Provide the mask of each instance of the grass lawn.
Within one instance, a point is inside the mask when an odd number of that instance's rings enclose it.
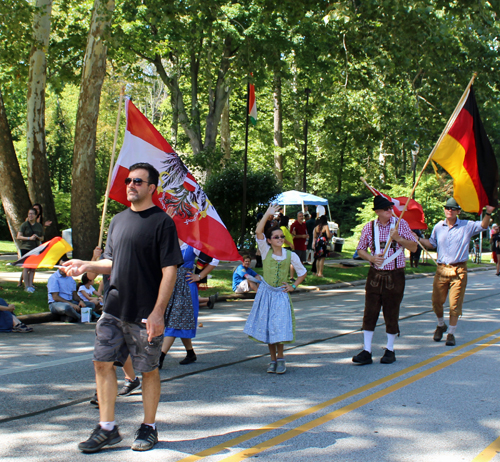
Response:
[[[17,249],[15,243],[12,241],[0,241],[0,255],[11,254],[17,254]]]
[[[307,286],[318,286],[343,282],[349,282],[365,279],[369,269],[367,261],[363,265],[354,267],[344,267],[335,261],[341,259],[352,259],[357,242],[347,239],[339,256],[334,259],[327,259],[323,278],[318,278],[311,273],[311,266],[305,266],[309,273],[302,285]],[[0,288],[0,297],[16,305],[16,314],[22,315],[48,311],[46,284],[42,282],[35,283],[37,291],[32,294],[25,292],[23,288],[18,288],[16,282],[3,282]],[[199,293],[202,298],[216,293],[223,294],[232,294],[232,269],[216,269],[211,273],[211,277],[208,281],[208,287],[205,291],[201,286]],[[425,273],[435,272],[435,264],[429,259],[428,264],[420,264],[418,268],[411,268],[407,266],[406,274]],[[469,268],[489,266],[494,269],[494,264],[489,264],[491,254],[483,253],[483,262],[480,266],[469,262]],[[6,261],[0,261],[0,272],[20,272],[20,268],[6,266]],[[257,273],[262,274],[262,269],[256,269]]]

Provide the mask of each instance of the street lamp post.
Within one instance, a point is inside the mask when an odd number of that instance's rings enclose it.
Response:
[[[415,185],[416,179],[416,175],[417,157],[419,153],[420,148],[419,144],[415,141],[413,144],[412,151],[411,149],[412,157],[412,161],[413,181],[413,186]]]

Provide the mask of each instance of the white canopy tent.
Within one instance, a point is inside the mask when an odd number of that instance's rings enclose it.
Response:
[[[329,220],[332,221],[331,216],[330,208],[327,199],[307,193],[294,190],[284,192],[277,196],[276,200],[272,201],[278,204],[284,206],[284,213],[286,216],[286,205],[301,205],[303,213],[305,210],[305,205],[309,205],[324,206],[328,207]]]

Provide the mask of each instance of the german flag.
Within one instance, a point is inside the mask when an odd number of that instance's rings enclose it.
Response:
[[[444,135],[435,150],[432,160],[440,164],[454,179],[454,197],[464,211],[469,212],[480,213],[485,205],[497,207],[498,203],[498,185],[499,179],[497,162],[492,148],[481,121],[473,90],[472,84],[462,100],[462,105],[457,107],[455,114],[459,114]]]
[[[41,267],[51,268],[58,263],[62,256],[73,249],[62,237],[56,237],[46,242],[27,253],[19,260],[11,264],[13,266],[34,269]]]

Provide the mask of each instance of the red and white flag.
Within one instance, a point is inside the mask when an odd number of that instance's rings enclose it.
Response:
[[[404,220],[406,220],[411,229],[426,229],[429,227],[425,222],[425,216],[421,205],[413,199],[410,199],[410,202],[403,216]],[[368,188],[374,196],[380,195],[394,203],[393,211],[398,218],[400,216],[409,198],[406,197],[401,197],[393,198],[379,191],[372,187],[367,185]]]
[[[126,109],[127,125],[123,144],[116,164],[113,171],[112,182],[109,197],[125,205],[130,206],[126,196],[126,187],[124,181],[128,176],[130,166],[139,162],[148,162],[160,172],[159,184],[153,198],[154,203],[166,211],[172,212],[178,235],[184,242],[216,259],[232,261],[242,260],[231,236],[208,198],[193,176],[169,144],[132,102],[127,98]]]

